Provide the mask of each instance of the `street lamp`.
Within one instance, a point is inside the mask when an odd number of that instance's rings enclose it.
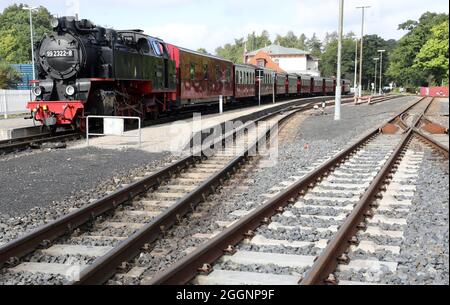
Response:
[[[344,5],[344,0],[340,0],[339,5],[339,11],[338,42],[338,48],[337,71],[337,83],[336,87],[335,108],[335,120],[337,121],[341,119],[341,107],[342,91],[341,70],[342,48],[343,25]]]
[[[357,91],[358,86],[357,83],[358,65],[358,40],[356,37],[355,46],[355,64],[354,81],[354,95],[356,100],[357,94],[358,96]]]
[[[379,62],[380,58],[373,58],[373,59],[375,62],[375,70],[374,85],[374,90],[373,88],[374,95],[376,94],[377,90],[376,91],[377,87],[377,68],[378,60]]]
[[[362,17],[361,36],[361,43],[360,58],[359,85],[359,96],[361,99],[362,95],[362,78],[363,58],[363,50],[364,32],[364,28],[365,14],[365,10],[366,8],[370,8],[372,6],[363,6],[359,7],[355,7],[358,9],[362,9]]]
[[[24,10],[28,10],[29,11],[30,29],[31,44],[32,60],[32,66],[33,80],[37,79],[36,78],[35,71],[35,65],[34,48],[33,29],[32,16],[32,12],[37,9],[39,8],[37,7],[25,7],[27,6],[23,7]]]
[[[383,53],[387,51],[385,50],[378,50],[378,51],[380,54],[380,59],[381,57],[380,64],[380,84],[379,93],[381,96],[382,92],[382,81],[383,65]]]

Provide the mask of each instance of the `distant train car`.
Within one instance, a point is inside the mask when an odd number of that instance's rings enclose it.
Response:
[[[285,73],[276,73],[276,95],[279,96],[286,96],[288,92],[287,91],[287,74]]]
[[[341,82],[343,82],[343,88],[342,90],[343,94],[349,94],[351,91],[351,81],[346,79],[345,79]]]
[[[288,80],[287,85],[288,83],[287,93],[291,96],[295,96],[301,93],[299,92],[298,87],[298,76],[295,74],[288,74]]]
[[[273,70],[265,68],[258,67],[256,71],[256,80],[255,84],[256,92],[256,96],[258,96],[259,90],[259,82],[261,82],[261,96],[263,96],[272,95],[273,93],[274,80],[272,76],[273,72]]]
[[[257,94],[255,85],[256,81],[256,70],[255,66],[249,65],[245,65],[236,64],[234,67],[234,99],[241,99],[255,97]]]
[[[224,96],[225,100],[230,99],[234,95],[233,87],[234,83],[233,76],[233,68],[234,64],[230,61],[217,57],[197,52],[182,48],[169,44],[167,44],[171,58],[176,61],[177,76],[178,80],[177,85],[177,102],[183,106],[212,102],[216,102],[219,95]]]
[[[301,94],[303,96],[307,96],[311,94],[312,92],[312,79],[310,76],[304,75],[298,75],[299,85],[299,94]]]
[[[323,93],[326,95],[331,95],[335,93],[336,81],[333,79],[329,78],[325,78],[324,83],[324,89]]]
[[[324,78],[320,77],[313,77],[312,80],[312,89],[311,93],[315,95],[320,95],[324,94],[325,89],[325,85]]]

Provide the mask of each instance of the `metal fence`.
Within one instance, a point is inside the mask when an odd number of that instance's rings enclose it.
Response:
[[[0,89],[0,115],[7,119],[8,115],[14,114],[27,113],[28,111],[26,108],[27,102],[31,100],[30,90],[4,90]]]

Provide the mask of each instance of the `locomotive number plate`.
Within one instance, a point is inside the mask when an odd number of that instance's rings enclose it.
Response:
[[[52,57],[50,58],[57,57],[73,57],[74,55],[74,51],[72,50],[50,50],[46,51],[46,57]]]

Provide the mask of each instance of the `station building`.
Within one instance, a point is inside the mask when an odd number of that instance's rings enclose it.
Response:
[[[245,52],[244,57],[244,63],[251,64],[272,69],[278,72],[282,72],[303,74],[307,74],[313,76],[320,76],[319,65],[319,59],[312,56],[309,52],[299,49],[283,47],[275,44],[273,44],[258,50],[250,52]]]

